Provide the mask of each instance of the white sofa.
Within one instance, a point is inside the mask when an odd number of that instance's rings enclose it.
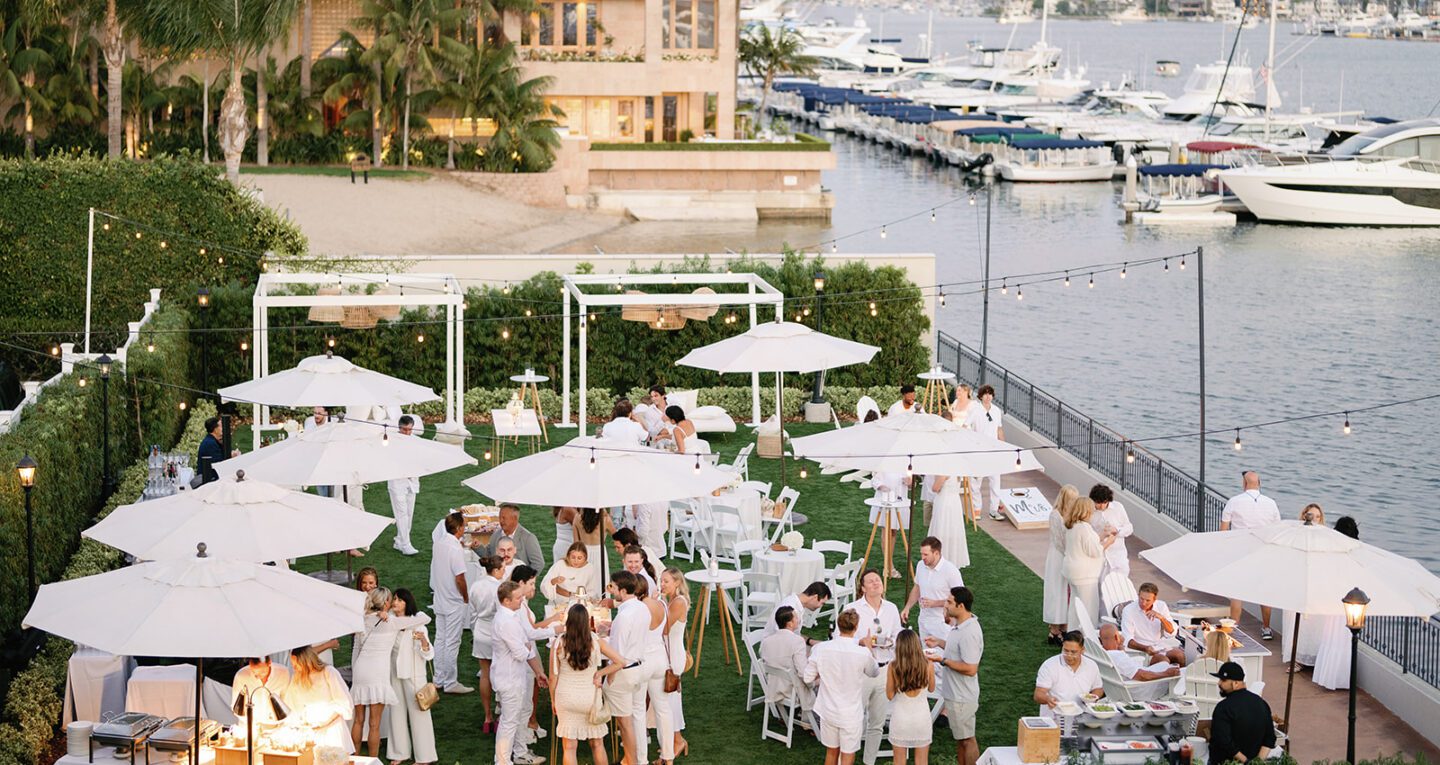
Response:
[[[727,411],[718,406],[698,406],[698,390],[674,391],[667,394],[666,398],[668,405],[679,406],[695,426],[697,434],[710,433],[732,433],[736,431],[736,423]]]

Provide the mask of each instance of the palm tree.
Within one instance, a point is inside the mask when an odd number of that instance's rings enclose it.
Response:
[[[10,77],[14,78],[14,85],[9,87],[20,99],[7,116],[8,120],[23,118],[24,148],[26,158],[34,158],[34,118],[36,111],[49,108],[44,95],[37,86],[37,82],[47,76],[53,63],[50,52],[40,44],[44,39],[44,28],[54,18],[51,7],[38,3],[17,3],[16,13],[0,38],[1,55],[7,62],[6,69]]]
[[[555,110],[544,101],[543,95],[552,83],[552,78],[544,77],[520,81],[518,66],[512,64],[507,75],[498,84],[498,96],[488,116],[495,121],[496,131],[485,151],[483,165],[489,170],[499,172],[541,172],[550,168],[561,143],[554,117]]]
[[[344,52],[341,57],[323,59],[316,63],[315,72],[326,85],[322,95],[322,102],[332,105],[359,103],[360,108],[347,108],[341,123],[343,129],[359,132],[370,131],[372,139],[372,161],[376,167],[380,166],[382,153],[381,116],[383,89],[385,78],[378,61],[366,61],[367,50],[354,35],[347,31],[341,33],[340,44]]]
[[[741,38],[738,51],[739,62],[754,76],[763,77],[763,88],[757,114],[763,119],[771,87],[777,75],[783,74],[805,76],[812,74],[819,61],[813,57],[804,54],[805,43],[802,37],[792,29],[785,28],[773,33],[768,26],[758,25]]]
[[[324,136],[324,127],[322,115],[316,105],[316,99],[306,94],[301,86],[300,75],[303,71],[304,55],[290,61],[279,74],[275,76],[273,67],[270,81],[267,87],[269,94],[269,110],[268,115],[277,136],[290,137],[299,135]]]
[[[311,50],[313,45],[313,0],[301,0],[301,7],[299,90],[300,97],[308,99],[312,93],[312,54]]]
[[[182,0],[178,2],[145,2],[135,9],[133,27],[148,45],[164,49],[172,56],[207,50],[226,61],[229,69],[229,81],[220,108],[220,144],[225,157],[227,176],[234,183],[239,183],[239,167],[249,128],[241,74],[245,62],[283,35],[295,15],[298,0],[242,0],[198,2]]]
[[[459,70],[455,79],[440,83],[438,104],[448,109],[451,115],[449,132],[447,138],[447,169],[454,169],[455,120],[470,120],[472,143],[478,145],[478,120],[490,116],[501,94],[499,87],[505,77],[510,75],[514,57],[513,45],[506,44],[498,47],[486,47],[474,51]]]
[[[403,83],[402,152],[402,168],[408,168],[411,109],[416,87],[435,82],[445,63],[457,66],[469,52],[466,46],[445,34],[446,30],[454,28],[463,17],[463,10],[458,8],[442,8],[436,0],[363,0],[361,17],[354,20],[356,24],[375,33],[375,43],[363,57],[399,72]]]
[[[148,132],[154,128],[150,123],[154,110],[169,103],[169,91],[158,83],[167,79],[173,63],[164,63],[149,71],[145,69],[143,60],[126,61],[123,72],[121,97],[123,112],[125,116],[128,156],[133,159],[139,157],[142,134],[142,117],[146,118],[144,127]]]
[[[53,64],[50,74],[40,86],[46,104],[45,115],[50,130],[64,126],[88,126],[94,123],[98,115],[98,101],[89,86],[85,74],[82,53],[62,39],[55,41],[51,53]]]

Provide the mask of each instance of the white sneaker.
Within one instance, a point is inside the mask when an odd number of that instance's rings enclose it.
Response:
[[[537,739],[544,739],[548,735],[546,730],[542,727],[538,727],[529,729],[532,735]]]
[[[444,687],[443,692],[447,694],[458,695],[468,694],[473,692],[474,688],[458,683]]]
[[[512,762],[518,765],[540,765],[546,761],[545,757],[534,754],[524,749],[518,749],[512,753]]]

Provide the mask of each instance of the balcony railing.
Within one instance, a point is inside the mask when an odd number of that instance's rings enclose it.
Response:
[[[1161,514],[1194,531],[1217,531],[1226,497],[1153,452],[1131,443],[1113,430],[1015,374],[941,331],[937,337],[937,353],[941,366],[972,387],[990,383],[996,390],[996,398],[1008,415],[1070,455],[1085,462],[1089,469],[1114,481],[1121,488],[1141,498]],[[1412,674],[1433,687],[1440,688],[1440,618],[1369,617],[1361,640],[1400,667],[1403,673]],[[1134,451],[1134,462],[1127,460],[1127,453]]]

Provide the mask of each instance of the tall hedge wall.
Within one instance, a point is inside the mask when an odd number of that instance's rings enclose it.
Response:
[[[84,318],[88,221],[87,210],[92,207],[152,226],[150,230],[114,223],[105,231],[105,218],[96,218],[92,328],[109,330],[100,346],[113,348],[150,288],[161,287],[170,295],[193,295],[198,285],[229,280],[253,281],[259,265],[255,259],[209,247],[203,256],[199,250],[204,242],[218,243],[247,252],[304,253],[305,241],[298,229],[246,193],[226,182],[218,168],[187,159],[160,159],[147,162],[59,156],[41,161],[0,160],[0,274],[5,274],[6,288],[0,291],[0,337],[15,332],[46,333],[13,337],[34,349],[67,340],[78,341]],[[3,351],[24,375],[38,377],[35,358]]]
[[[96,371],[78,369],[44,390],[37,404],[25,410],[22,419],[12,431],[0,436],[0,551],[0,593],[0,634],[18,625],[26,607],[26,554],[23,497],[13,467],[27,452],[40,464],[32,499],[34,513],[37,580],[42,583],[57,579],[79,542],[79,532],[89,525],[102,500],[102,387]],[[178,404],[192,401],[182,389],[189,384],[185,362],[190,352],[190,336],[181,331],[188,327],[188,313],[173,306],[163,306],[147,324],[139,347],[131,349],[128,368],[118,364],[111,370],[109,411],[111,466],[115,474],[142,454],[149,444],[167,445],[174,442],[186,414]],[[155,351],[146,352],[146,342],[154,342]]]
[[[786,295],[786,320],[815,325],[813,273],[822,269],[827,275],[823,331],[881,347],[871,364],[837,369],[827,374],[827,383],[839,386],[891,385],[926,368],[927,352],[921,341],[930,328],[920,292],[900,268],[853,262],[831,267],[819,259],[791,253],[777,266],[741,257],[723,264],[694,258],[670,269],[685,272],[757,272]],[[562,376],[561,277],[551,271],[508,286],[493,284],[469,289],[465,336],[467,386],[503,387],[527,365],[550,377],[557,391]],[[722,376],[672,363],[692,349],[745,331],[747,311],[743,308],[724,308],[709,321],[690,321],[680,330],[668,331],[620,318],[618,311],[600,312],[589,326],[588,387],[620,392],[657,382],[686,388],[747,385],[746,375]],[[272,310],[271,327],[303,327],[271,330],[271,371],[287,369],[306,356],[324,352],[327,336],[336,338],[335,353],[367,367],[440,388],[444,378],[444,324],[416,324],[437,318],[423,311],[406,311],[396,323],[381,322],[374,330],[345,330],[337,324],[308,323],[306,309]],[[215,306],[205,321],[238,331],[211,333],[211,387],[250,379],[249,354],[238,349],[251,323],[251,288],[234,284],[214,290]],[[773,308],[760,308],[759,321],[773,319]],[[579,352],[578,332],[572,331],[572,351]],[[722,319],[731,312],[742,320],[728,324]],[[650,292],[689,290],[649,287]],[[426,342],[417,342],[417,332],[424,330]],[[869,304],[874,300],[877,314],[872,317]]]

